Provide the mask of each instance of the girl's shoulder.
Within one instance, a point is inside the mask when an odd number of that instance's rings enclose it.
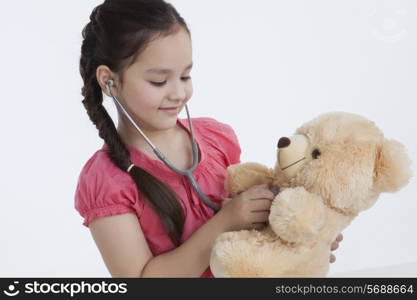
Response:
[[[209,144],[214,148],[218,149],[223,152],[227,159],[229,164],[234,164],[240,162],[240,158],[241,152],[240,144],[237,136],[233,128],[228,124],[217,120],[211,117],[202,117],[198,118],[193,118],[192,123],[193,127],[197,129],[201,137]],[[187,123],[187,119],[183,119],[184,124]]]
[[[232,127],[228,124],[217,120],[211,117],[201,117],[197,118],[193,118],[192,121],[193,126],[197,127],[200,133],[206,137],[212,137],[214,141],[217,139],[228,140],[233,143],[238,145],[239,143],[238,139],[235,132]],[[184,123],[188,122],[186,118],[182,120]]]
[[[105,146],[103,145],[101,149],[97,150],[85,163],[81,170],[80,177],[86,178],[97,177],[115,178],[119,177],[123,175],[127,175],[126,178],[130,177],[129,175],[118,168],[111,160],[107,153]]]
[[[225,129],[228,131],[233,131],[232,127],[228,124],[217,120],[217,119],[210,117],[199,117],[195,118],[192,118],[192,120],[193,124],[200,125],[204,129],[219,131],[221,131]],[[183,118],[183,122],[187,122],[187,118]]]
[[[97,189],[105,185],[108,186],[115,187],[127,185],[131,185],[132,179],[130,175],[126,172],[122,170],[113,163],[110,158],[103,144],[103,147],[95,152],[90,158],[88,158],[81,170],[78,180],[78,185],[82,187],[96,188]]]

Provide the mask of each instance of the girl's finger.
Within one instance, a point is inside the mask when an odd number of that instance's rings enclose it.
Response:
[[[336,241],[340,242],[341,241],[343,240],[343,235],[341,232],[336,239]]]
[[[331,246],[331,251],[332,251],[336,250],[339,246],[339,242],[336,241],[332,243]]]
[[[336,256],[333,254],[331,254],[330,257],[330,263],[334,263],[336,260]]]

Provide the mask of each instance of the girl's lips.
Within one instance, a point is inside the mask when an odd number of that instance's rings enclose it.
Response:
[[[170,114],[177,114],[179,108],[178,107],[176,108],[161,108],[159,109]]]

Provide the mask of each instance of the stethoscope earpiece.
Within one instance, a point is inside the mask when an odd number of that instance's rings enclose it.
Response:
[[[114,83],[114,81],[110,79],[110,80],[107,81],[107,85],[109,93],[110,93],[110,89],[113,87]]]

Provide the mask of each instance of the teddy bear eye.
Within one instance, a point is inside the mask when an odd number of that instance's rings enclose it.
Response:
[[[312,155],[313,159],[317,159],[321,154],[320,150],[318,149],[314,149],[312,153]]]

